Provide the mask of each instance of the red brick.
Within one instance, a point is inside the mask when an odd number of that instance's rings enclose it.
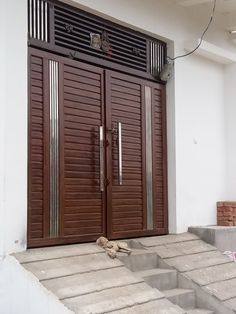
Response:
[[[225,226],[233,226],[233,222],[225,222],[227,221],[221,223],[223,224],[220,225]]]

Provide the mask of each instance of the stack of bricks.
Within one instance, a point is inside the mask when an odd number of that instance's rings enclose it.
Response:
[[[229,202],[225,201],[223,202],[217,202],[217,225],[220,226],[236,226],[236,202]]]

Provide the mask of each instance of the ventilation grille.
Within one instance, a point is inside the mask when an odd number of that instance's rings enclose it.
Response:
[[[138,36],[134,33],[121,29],[116,26],[107,24],[97,19],[74,10],[73,11],[67,8],[55,6],[54,10],[55,36],[55,44],[59,46],[88,54],[95,57],[104,58],[122,65],[131,67],[138,70],[146,71],[147,67],[146,60],[146,39]],[[91,34],[98,34],[102,37],[103,32],[106,32],[110,45],[110,49],[108,53],[104,52],[100,49],[93,48],[90,44],[90,38]]]
[[[28,15],[29,19],[28,24],[28,30],[30,38],[31,38],[46,42],[49,42],[49,5],[47,1],[43,0],[28,0],[28,11],[29,9]]]
[[[150,41],[150,70],[151,74],[155,77],[158,77],[160,74],[162,70],[166,60],[166,47],[162,43]]]
[[[68,56],[68,54],[72,57],[98,64],[103,60],[103,65],[111,67],[116,64],[126,67],[120,70],[130,73],[132,72],[139,75],[137,71],[141,71],[140,76],[143,76],[143,72],[147,73],[146,77],[154,77],[158,79],[166,60],[166,43],[149,37],[137,32],[88,13],[81,10],[55,0],[28,0],[28,24],[29,38],[34,40],[29,41],[31,45]]]

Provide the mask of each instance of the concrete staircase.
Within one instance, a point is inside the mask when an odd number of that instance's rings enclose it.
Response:
[[[201,309],[197,308],[197,302],[196,298],[195,291],[191,289],[184,289],[180,287],[178,277],[178,272],[175,270],[170,268],[158,257],[156,253],[143,250],[134,252],[131,256],[120,256],[120,260],[124,263],[126,267],[133,271],[138,278],[142,278],[148,285],[161,291],[169,301],[183,309],[185,313],[190,314],[212,314],[215,312],[205,309]]]

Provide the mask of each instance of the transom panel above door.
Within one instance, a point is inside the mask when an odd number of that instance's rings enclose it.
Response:
[[[112,238],[120,238],[167,233],[166,168],[164,86],[108,70],[33,49],[30,49],[29,58],[29,152],[28,247],[91,241],[102,235]]]

